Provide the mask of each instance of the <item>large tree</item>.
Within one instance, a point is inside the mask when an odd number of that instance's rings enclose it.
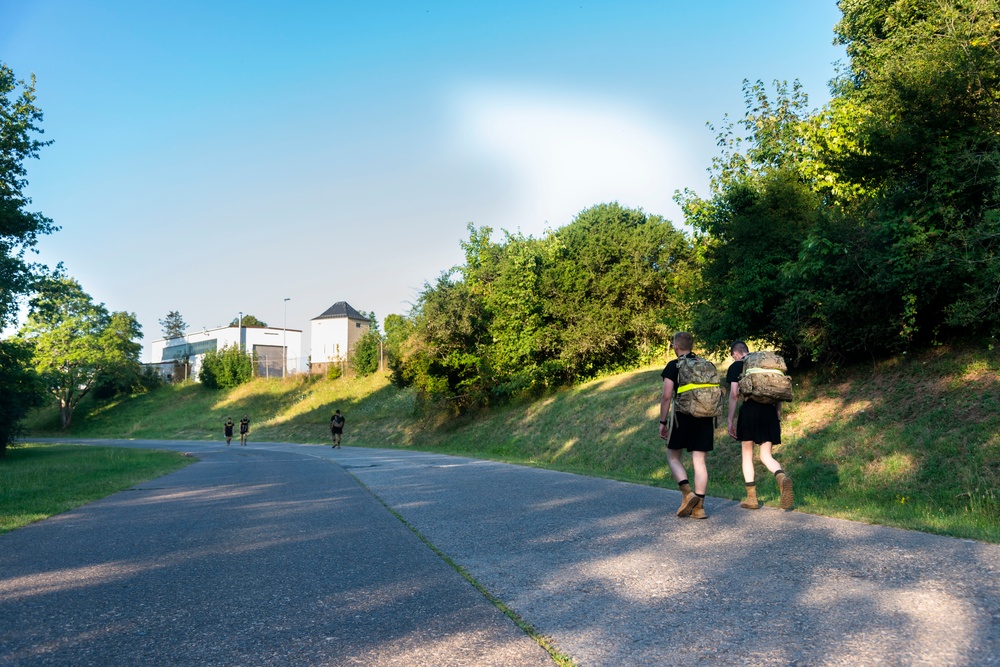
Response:
[[[40,213],[27,210],[32,201],[24,193],[27,183],[25,161],[38,157],[41,148],[50,143],[37,138],[41,133],[42,111],[35,105],[35,81],[33,76],[29,83],[17,80],[11,69],[0,62],[0,330],[10,325],[16,316],[20,299],[30,291],[36,272],[25,256],[36,244],[39,236],[56,230],[51,221]],[[30,350],[16,340],[0,341],[0,458],[4,453],[26,412],[39,402],[39,387],[34,371],[30,369]]]
[[[33,347],[34,365],[48,391],[59,400],[62,428],[71,426],[73,410],[102,378],[132,374],[137,376],[140,371],[139,356],[142,345],[136,340],[142,337],[141,328],[134,314],[123,312],[109,312],[103,304],[95,303],[75,279],[57,272],[40,281],[36,294],[31,298],[29,315],[18,336]]]
[[[51,220],[39,213],[27,210],[32,201],[24,193],[27,183],[25,161],[38,157],[40,149],[50,143],[36,138],[43,133],[40,127],[42,113],[35,103],[35,81],[33,76],[28,83],[16,79],[14,73],[4,64],[0,62],[0,328],[10,324],[17,313],[18,300],[30,291],[34,273],[30,264],[26,261],[25,254],[36,245],[39,236],[50,233],[56,229]]]

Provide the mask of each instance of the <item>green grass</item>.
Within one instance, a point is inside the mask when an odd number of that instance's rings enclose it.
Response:
[[[1000,504],[995,490],[1000,486],[1000,350],[943,348],[911,358],[904,357],[830,374],[820,370],[796,378],[796,401],[786,408],[782,443],[774,454],[795,481],[797,508],[801,511],[1000,543]],[[314,379],[258,380],[230,392],[211,392],[197,385],[174,386],[146,395],[106,403],[84,402],[74,416],[73,437],[221,439],[223,420],[248,413],[253,421],[251,440],[325,443],[329,437],[327,427],[333,409],[340,408],[347,419],[344,443],[350,446],[399,447],[493,459],[673,488],[657,426],[660,380],[658,367],[604,378],[534,400],[485,410],[453,420],[420,413],[412,392],[393,388],[384,376],[330,381]],[[709,456],[710,495],[740,500],[744,489],[739,446],[719,428],[716,451]],[[35,435],[60,435],[57,410],[50,408],[34,414],[29,425]],[[763,502],[776,507],[779,495],[772,476],[757,463],[758,492]]]
[[[27,444],[7,449],[6,458],[0,460],[0,534],[117,492],[185,466],[194,460],[178,453],[113,447],[94,447],[74,445]]]

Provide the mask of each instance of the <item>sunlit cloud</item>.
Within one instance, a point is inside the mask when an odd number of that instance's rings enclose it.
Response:
[[[499,89],[468,89],[456,97],[458,149],[472,159],[485,160],[509,183],[509,211],[528,232],[564,225],[583,209],[602,202],[616,201],[679,221],[675,204],[671,200],[672,192],[683,185],[681,160],[663,125],[635,110],[585,98]]]

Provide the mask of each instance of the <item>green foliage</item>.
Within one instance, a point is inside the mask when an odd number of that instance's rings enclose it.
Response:
[[[266,328],[268,324],[250,314],[244,314],[241,320],[239,317],[235,318],[231,321],[229,326],[240,326],[241,322],[243,327],[255,327]]]
[[[370,328],[355,345],[350,360],[350,364],[355,373],[362,377],[372,374],[379,370],[384,339],[379,330],[377,318],[374,313],[368,314],[370,322]]]
[[[606,203],[583,211],[572,223],[539,239],[505,232],[501,242],[492,241],[492,229],[469,227],[470,239],[462,244],[466,257],[465,265],[443,274],[434,285],[426,285],[408,322],[393,320],[390,335],[390,367],[397,386],[414,385],[422,398],[444,402],[456,411],[581,380],[650,361],[661,353],[672,331],[690,322],[689,300],[697,288],[699,256],[692,240],[660,217]]]
[[[403,359],[408,339],[413,331],[413,324],[411,320],[401,315],[391,314],[385,319],[385,338],[384,349],[392,383],[396,386],[401,388],[409,385],[410,381],[404,374],[404,368]]]
[[[29,315],[18,336],[32,346],[34,367],[48,390],[60,403],[63,429],[71,424],[73,410],[82,398],[104,377],[137,377],[141,372],[139,362],[141,328],[134,314],[123,312],[109,313],[103,304],[96,304],[77,281],[58,271],[38,282],[37,293],[31,298]]]
[[[142,367],[138,373],[132,373],[133,367],[127,367],[107,376],[103,376],[96,382],[92,393],[95,398],[101,400],[148,392],[160,387],[165,383],[163,377],[156,369],[148,367]]]
[[[39,377],[31,368],[31,349],[27,344],[16,339],[0,340],[0,414],[0,458],[4,457],[7,447],[19,433],[19,426],[30,410],[43,404],[45,393]]]
[[[728,123],[718,137],[722,155],[715,160],[711,198],[704,200],[686,192],[681,198],[688,222],[705,234],[705,300],[696,307],[695,330],[716,345],[735,338],[755,337],[780,347],[794,359],[838,360],[856,355],[883,355],[938,343],[956,335],[996,335],[1000,328],[1000,6],[989,0],[960,0],[949,3],[842,0],[843,19],[836,28],[839,39],[851,58],[845,73],[833,83],[834,98],[824,109],[810,112],[798,87],[778,83],[772,100],[761,83],[745,86],[747,113],[740,122],[742,137]]]
[[[164,338],[168,339],[180,338],[184,337],[186,331],[188,326],[179,312],[180,311],[169,311],[165,317],[159,320]]]
[[[28,83],[16,79],[12,70],[0,62],[0,331],[12,324],[16,318],[20,299],[30,292],[37,270],[25,261],[25,253],[36,246],[38,237],[56,230],[51,220],[39,213],[27,210],[32,200],[24,194],[28,184],[25,163],[28,159],[38,158],[41,148],[51,143],[37,139],[43,132],[40,126],[43,116],[35,101],[35,81],[33,75]],[[30,368],[31,354],[19,341],[0,341],[0,458],[18,429],[18,423],[38,400],[37,376]]]
[[[24,194],[27,184],[25,161],[39,156],[40,149],[52,142],[41,141],[34,137],[44,133],[40,128],[43,115],[35,103],[35,81],[33,76],[29,83],[17,80],[12,70],[0,62],[0,330],[13,322],[17,313],[18,299],[31,290],[35,272],[25,261],[25,252],[36,245],[38,237],[56,230],[51,220],[39,213],[26,210],[32,201]]]
[[[343,375],[343,370],[341,364],[338,362],[331,362],[327,368],[326,376],[328,380],[335,380],[341,378]]]
[[[256,365],[256,355],[243,352],[238,345],[225,346],[220,350],[207,352],[203,357],[199,377],[202,386],[209,389],[230,389],[250,381],[253,377],[254,369]]]

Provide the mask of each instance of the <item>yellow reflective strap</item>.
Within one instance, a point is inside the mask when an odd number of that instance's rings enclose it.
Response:
[[[713,383],[709,384],[693,384],[687,384],[682,386],[677,389],[677,394],[680,394],[690,390],[702,388],[718,387],[718,385]]]
[[[784,373],[777,369],[750,368],[745,371],[746,374],[769,373],[774,373],[784,375]]]

